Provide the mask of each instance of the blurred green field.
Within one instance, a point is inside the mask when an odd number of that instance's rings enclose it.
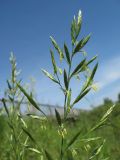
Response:
[[[81,133],[76,143],[71,146],[71,149],[74,148],[73,153],[75,157],[76,160],[87,160],[90,155],[89,154],[90,152],[91,154],[91,149],[95,148],[96,145],[101,143],[101,139],[97,141],[93,141],[92,143],[86,142],[83,147],[83,143],[79,140],[83,139],[88,130],[95,124],[99,121],[102,116],[113,103],[112,101],[106,99],[103,105],[98,106],[88,111],[81,110],[80,115],[74,119],[74,118],[69,119],[66,123],[67,134],[66,137],[66,142],[64,143],[68,143],[71,138],[74,135],[79,131],[81,131]],[[99,129],[95,131],[87,137],[86,135],[86,138],[97,137],[102,137],[102,139],[106,139],[106,141],[102,151],[99,156],[99,160],[103,160],[102,156],[103,157],[109,157],[109,160],[120,160],[120,103],[116,101],[116,106],[114,110],[110,116],[109,119],[106,124]],[[55,117],[49,117],[50,122],[46,122],[42,124],[38,119],[34,120],[30,118],[24,116],[24,120],[27,122],[29,131],[33,136],[38,146],[39,146],[38,149],[47,149],[54,159],[57,157],[60,150],[60,137],[58,133]],[[7,123],[7,119],[5,115],[1,115],[0,118],[0,160],[12,160],[12,158],[10,158],[12,153],[12,149],[10,143],[10,128]],[[28,160],[39,160],[41,159],[38,153],[38,155],[37,155],[33,152],[28,152],[26,149],[25,159]],[[29,143],[34,146],[33,141]],[[84,150],[88,151],[88,155],[86,155],[86,151]],[[74,149],[77,148],[77,150]],[[78,158],[81,157],[80,159]]]

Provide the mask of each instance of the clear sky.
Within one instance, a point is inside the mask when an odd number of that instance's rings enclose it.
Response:
[[[62,47],[65,40],[69,47],[70,41],[70,25],[74,15],[81,9],[83,16],[83,24],[81,32],[81,37],[90,33],[92,33],[92,36],[86,48],[85,48],[88,53],[88,59],[95,55],[98,54],[99,67],[95,79],[98,83],[101,89],[96,93],[92,93],[87,96],[88,102],[86,99],[77,106],[83,108],[84,107],[88,108],[91,104],[95,105],[101,103],[104,97],[109,97],[115,100],[120,90],[120,0],[68,0],[26,0],[0,0],[0,97],[1,97],[6,86],[6,79],[9,78],[10,72],[10,67],[9,60],[10,52],[13,51],[17,59],[18,64],[18,68],[22,69],[22,73],[21,76],[23,80],[23,83],[28,83],[31,76],[36,79],[36,89],[38,99],[42,103],[58,104],[62,105],[63,98],[57,87],[44,76],[41,71],[41,68],[44,68],[49,71],[52,72],[49,50],[52,46],[49,38],[51,34]],[[77,95],[79,91],[79,83],[81,82],[77,82],[72,85]],[[78,56],[76,63],[82,58]]]

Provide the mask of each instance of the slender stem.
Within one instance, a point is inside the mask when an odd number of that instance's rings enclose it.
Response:
[[[65,93],[64,106],[64,121],[66,118],[66,112],[67,110],[66,105],[67,97],[67,93]]]
[[[69,91],[70,79],[71,67],[72,63],[72,59],[73,57],[71,55],[71,64],[69,65],[68,76],[68,89]],[[67,93],[65,96],[65,108],[67,108],[66,104],[67,97]],[[65,111],[65,120],[67,117],[67,112],[66,111],[67,109]]]
[[[65,93],[64,106],[64,114],[63,125],[67,117],[67,108],[66,104],[67,98],[67,93]],[[73,58],[71,55],[71,64],[69,65],[68,74],[68,89],[69,91],[70,77],[71,70],[72,58]],[[61,158],[60,156],[61,160],[63,160],[64,150],[63,152],[64,139],[62,135],[61,142]]]
[[[64,140],[62,136],[61,143],[61,155],[60,159],[63,160],[63,154],[64,156],[63,150]]]

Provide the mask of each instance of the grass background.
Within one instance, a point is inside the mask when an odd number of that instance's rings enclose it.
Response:
[[[71,138],[79,131],[81,131],[81,133],[78,139],[74,145],[70,147],[77,148],[79,148],[76,150],[75,159],[78,160],[79,158],[82,160],[87,160],[87,158],[92,151],[91,150],[95,149],[96,145],[101,143],[101,139],[97,141],[90,143],[89,142],[84,144],[84,146],[80,140],[84,136],[90,128],[98,122],[102,116],[113,103],[110,99],[105,99],[104,104],[101,105],[94,108],[89,111],[81,110],[80,115],[74,118],[76,119],[70,119],[66,122],[65,126],[67,129],[66,143],[68,143]],[[106,139],[106,141],[102,151],[100,154],[98,159],[102,159],[102,157],[109,157],[109,160],[119,160],[120,158],[120,101],[116,102],[116,106],[109,118],[106,125],[103,126],[99,129],[95,131],[86,138],[95,137],[102,137],[102,139]],[[57,130],[57,126],[56,122],[55,117],[49,117],[50,121],[45,123],[46,124],[41,124],[41,121],[32,119],[27,117],[24,117],[24,119],[27,123],[29,132],[32,134],[38,145],[38,149],[42,149],[40,148],[46,149],[50,152],[53,158],[56,159],[60,150],[60,138]],[[11,149],[9,138],[10,140],[10,129],[7,123],[7,116],[1,114],[0,119],[0,160],[12,160],[12,147]],[[33,152],[29,151],[26,150],[25,159],[28,160],[32,160],[32,159],[36,160],[40,160],[40,155]],[[42,129],[44,128],[40,127],[45,125],[47,129]],[[34,146],[33,142],[30,142],[30,144]],[[85,147],[87,151],[87,155],[85,149]],[[18,131],[19,133],[19,128]]]

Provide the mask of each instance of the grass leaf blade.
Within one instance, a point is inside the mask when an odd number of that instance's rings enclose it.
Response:
[[[74,104],[75,104],[81,100],[86,94],[87,96],[87,93],[92,89],[90,88],[87,89],[83,92],[79,94],[73,103]]]
[[[67,149],[75,142],[81,133],[81,131],[80,131],[71,139],[66,148]]]
[[[9,110],[8,109],[4,98],[2,98],[2,102],[6,112],[9,118]]]
[[[57,110],[56,108],[55,110],[56,118],[59,125],[61,126],[62,122],[61,117],[58,111]]]
[[[59,83],[51,74],[46,71],[47,70],[42,69],[42,72],[49,78],[56,83]]]
[[[54,70],[54,74],[58,73],[57,72],[57,67],[55,61],[54,54],[52,50],[50,50],[52,63]]]
[[[80,41],[78,43],[75,48],[73,52],[73,55],[75,55],[78,51],[79,53],[81,49],[86,45],[89,40],[91,35],[89,34],[88,36],[84,38]]]
[[[27,136],[35,143],[35,141],[31,134],[24,128],[22,126],[22,129]]]
[[[68,91],[68,80],[66,70],[64,68],[64,81],[65,87]]]
[[[64,44],[64,48],[67,61],[69,65],[71,64],[70,55],[69,51],[66,45],[67,44]]]
[[[53,45],[57,51],[60,57],[61,62],[64,57],[62,50],[60,48],[57,43],[54,39],[54,38],[50,36],[50,38],[52,42]]]
[[[48,160],[53,160],[53,159],[49,153],[45,150],[45,154]]]
[[[29,95],[28,94],[24,89],[22,86],[17,83],[18,88],[20,89],[22,93],[26,96],[30,103],[38,110],[46,116],[45,114],[39,107],[32,97]]]

